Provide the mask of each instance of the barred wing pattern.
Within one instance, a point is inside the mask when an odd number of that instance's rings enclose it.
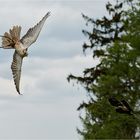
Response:
[[[13,57],[13,61],[11,67],[13,75],[14,82],[16,87],[17,92],[20,94],[19,86],[20,84],[21,71],[22,61],[23,58],[15,51]]]
[[[20,39],[21,26],[13,26],[13,28],[8,31],[10,32],[5,32],[3,36],[1,36],[0,37],[2,37],[2,47],[5,49],[15,49],[14,55],[13,56],[13,60],[11,66],[13,77],[16,89],[19,94],[21,94],[20,91],[20,82],[21,72],[22,62],[24,57],[27,56],[28,52],[27,54],[28,47],[36,41],[43,26],[47,18],[49,17],[50,13],[49,11],[34,27],[30,28],[24,36]]]
[[[26,34],[22,37],[21,41],[24,47],[27,48],[32,44],[35,42],[38,37],[41,30],[47,18],[49,17],[50,13],[49,11],[42,19],[39,23],[37,23],[34,27],[29,29]]]

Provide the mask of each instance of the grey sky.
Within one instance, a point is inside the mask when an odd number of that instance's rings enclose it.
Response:
[[[87,40],[82,33],[82,29],[86,29],[85,22],[81,15],[83,13],[91,17],[96,18],[106,14],[104,6],[107,0],[34,0],[0,0],[0,15],[1,19],[0,26],[0,34],[2,34],[10,29],[14,25],[22,25],[22,35],[24,35],[28,29],[33,26],[44,16],[46,12],[51,11],[51,15],[47,20],[39,37],[36,43],[31,46],[29,50],[29,57],[24,60],[22,69],[21,82],[21,93],[25,94],[22,96],[17,95],[12,77],[12,73],[10,67],[13,55],[13,50],[0,50],[0,90],[1,88],[0,97],[0,139],[8,138],[11,139],[29,139],[33,138],[40,139],[78,139],[79,137],[76,131],[76,127],[80,126],[80,122],[78,116],[79,114],[76,110],[78,106],[86,98],[86,91],[81,87],[77,85],[73,86],[67,82],[66,78],[70,73],[77,74],[81,74],[83,68],[92,66],[96,64],[97,60],[93,61],[90,53],[85,57],[82,52],[82,44]]]

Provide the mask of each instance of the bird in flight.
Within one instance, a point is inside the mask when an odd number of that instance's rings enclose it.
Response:
[[[2,39],[2,48],[5,49],[15,49],[14,55],[13,56],[13,60],[11,66],[13,77],[16,89],[19,94],[21,94],[20,91],[20,82],[21,72],[22,62],[24,57],[28,56],[28,53],[27,53],[29,46],[30,46],[36,41],[43,26],[46,20],[50,15],[50,12],[48,12],[35,26],[29,29],[25,35],[21,38],[20,37],[21,30],[21,26],[13,26],[13,28],[9,30],[9,33],[7,32],[6,31],[2,37],[1,35]]]

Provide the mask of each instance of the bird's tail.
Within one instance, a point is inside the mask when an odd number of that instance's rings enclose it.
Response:
[[[10,48],[14,48],[15,43],[20,40],[21,26],[13,26],[13,28],[9,30],[9,33],[5,32],[3,36],[2,37],[2,47],[6,49]]]

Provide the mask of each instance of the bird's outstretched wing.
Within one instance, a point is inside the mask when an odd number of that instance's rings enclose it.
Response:
[[[29,29],[25,35],[23,36],[21,40],[20,40],[22,44],[23,44],[25,48],[27,48],[36,41],[43,26],[47,18],[49,17],[50,13],[49,11],[42,19],[39,23],[37,23],[34,27]]]
[[[11,67],[13,75],[14,82],[16,87],[17,92],[20,94],[20,88],[19,90],[20,81],[21,73],[22,59],[23,59],[15,50],[13,57],[13,61]]]

